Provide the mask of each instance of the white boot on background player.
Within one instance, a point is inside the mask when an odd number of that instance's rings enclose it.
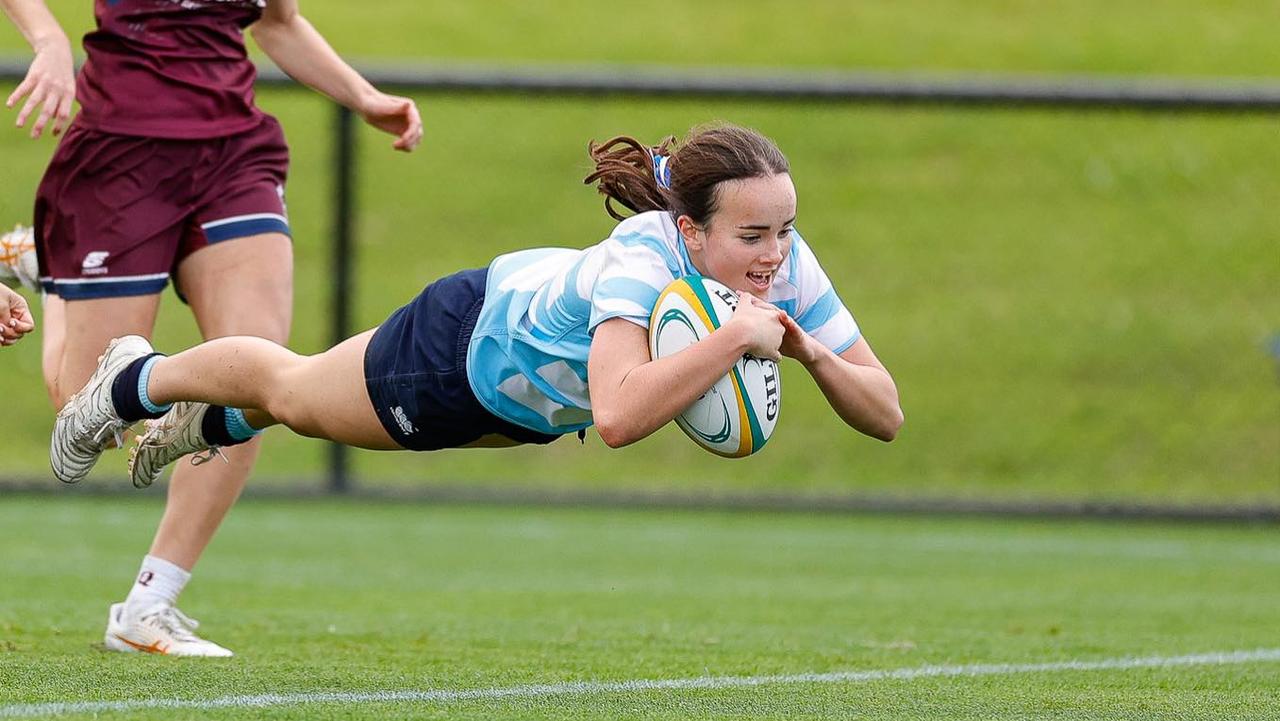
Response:
[[[230,657],[234,655],[230,650],[195,634],[198,622],[188,617],[173,605],[162,605],[136,612],[130,611],[124,602],[111,605],[104,643],[109,650],[124,652],[137,652],[176,656],[219,657]]]
[[[177,596],[190,578],[189,572],[165,560],[149,555],[144,558],[141,571],[127,599],[110,607],[104,642],[106,649],[123,652],[137,652],[176,656],[217,657],[234,656],[230,650],[195,634],[199,624],[174,606]]]

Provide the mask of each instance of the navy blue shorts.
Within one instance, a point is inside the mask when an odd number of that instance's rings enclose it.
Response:
[[[498,418],[482,406],[470,388],[466,367],[468,346],[483,303],[487,269],[464,270],[431,283],[414,300],[396,311],[375,331],[367,347],[364,360],[366,387],[380,422],[395,441],[408,450],[422,451],[461,447],[489,434],[500,434],[520,443],[549,443],[561,436],[543,434]]]

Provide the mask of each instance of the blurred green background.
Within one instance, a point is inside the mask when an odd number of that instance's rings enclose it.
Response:
[[[355,453],[354,471],[365,484],[732,492],[853,493],[966,498],[1280,504],[1280,365],[1267,348],[1280,329],[1279,119],[1275,116],[920,108],[784,103],[421,95],[428,135],[420,152],[402,157],[375,130],[361,130],[356,316],[361,327],[373,326],[430,280],[512,249],[542,245],[586,246],[606,236],[612,226],[593,191],[584,186],[587,141],[623,133],[656,139],[717,118],[750,125],[775,138],[791,159],[801,205],[798,224],[899,385],[908,423],[889,446],[859,436],[839,423],[801,367],[785,364],[781,424],[763,454],[730,462],[701,452],[672,427],[621,452],[567,438],[548,448],[408,454]],[[1280,65],[1278,2],[1000,2],[658,2],[641,4],[382,1],[374,7],[318,0],[302,3],[303,11],[347,58],[372,61],[565,64],[636,63],[702,67],[1274,78]],[[298,257],[294,349],[312,353],[328,345],[331,111],[317,95],[301,90],[261,92],[259,103],[282,119],[294,154],[288,197]],[[0,352],[0,477],[44,476],[52,415],[42,390],[38,337]],[[33,192],[54,144],[0,131],[0,223],[29,222]],[[255,483],[322,478],[323,444],[272,430]],[[167,291],[156,346],[173,351],[197,340],[189,314]],[[69,34],[79,37],[92,23],[88,1],[54,5]],[[0,23],[0,54],[22,55],[27,48],[9,25]],[[116,482],[125,458],[113,453],[90,482]]]

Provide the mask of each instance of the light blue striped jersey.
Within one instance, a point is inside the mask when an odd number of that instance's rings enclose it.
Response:
[[[620,316],[647,329],[651,312],[661,291],[675,278],[697,273],[671,215],[661,210],[639,214],[620,223],[605,241],[585,249],[545,248],[519,251],[497,257],[489,266],[484,301],[468,350],[467,371],[474,394],[490,412],[511,422],[547,434],[568,434],[593,424],[587,384],[587,363],[593,331],[603,321]],[[859,338],[859,328],[806,243],[794,233],[792,249],[774,279],[769,299],[827,347],[840,354]]]

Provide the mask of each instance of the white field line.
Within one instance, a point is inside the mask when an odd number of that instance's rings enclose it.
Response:
[[[116,701],[80,701],[0,706],[0,718],[34,717],[163,709],[212,710],[226,708],[260,708],[318,704],[371,704],[395,702],[446,703],[452,702],[614,694],[668,690],[713,690],[791,684],[863,683],[887,680],[910,680],[926,678],[973,677],[1071,671],[1121,670],[1225,665],[1280,661],[1280,648],[1173,656],[1126,657],[1089,661],[1070,661],[1028,664],[933,665],[898,669],[754,676],[712,676],[699,678],[638,680],[606,682],[585,681],[462,690],[416,690],[353,692],[326,692],[227,696],[204,699],[159,698]]]

